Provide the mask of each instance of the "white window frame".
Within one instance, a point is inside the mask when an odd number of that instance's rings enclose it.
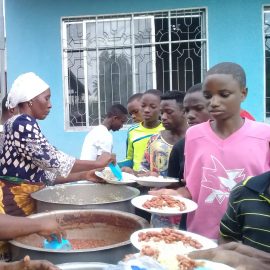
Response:
[[[207,70],[208,56],[208,46],[207,11],[207,7],[201,7],[197,8],[192,8],[149,12],[135,13],[130,13],[131,19],[124,14],[117,14],[120,17],[123,15],[123,18],[115,18],[116,14],[107,15],[103,15],[103,17],[112,16],[108,19],[100,19],[101,15],[95,16],[65,17],[61,18],[62,25],[61,30],[62,40],[61,44],[62,54],[62,63],[64,106],[65,116],[64,114],[65,131],[78,131],[89,130],[89,114],[88,99],[86,97],[85,99],[86,126],[80,126],[76,127],[70,126],[69,119],[70,114],[69,109],[68,73],[68,63],[65,50],[67,47],[67,24],[77,24],[81,21],[83,28],[83,36],[86,36],[86,24],[90,22],[99,22],[106,21],[129,20],[151,18],[151,32],[154,33],[155,29],[154,15],[146,15],[151,13],[155,14],[159,12],[169,14],[163,18],[168,19],[168,29],[171,29],[171,18],[190,17],[201,17],[200,14],[176,16],[171,16],[171,13],[186,10],[190,11],[194,10],[197,11],[199,10],[204,12],[203,16],[205,20],[203,21],[202,25],[205,37],[197,40],[202,42],[202,49],[204,46],[205,55],[201,57],[201,66],[204,66]],[[153,88],[156,88],[156,55],[155,46],[157,43],[154,35],[150,35],[152,39],[150,43],[136,44],[136,46],[144,45],[150,45],[152,48],[151,52],[152,54],[152,80]],[[134,28],[134,24],[131,22],[131,36],[132,40],[131,45],[126,47],[131,47],[132,57],[131,55],[132,73],[132,81],[133,93],[136,93],[135,55]],[[170,85],[170,89],[172,89],[172,60],[171,45],[175,42],[169,37],[169,41],[163,43],[169,44],[169,61],[170,77],[169,81]],[[84,75],[85,97],[88,96],[87,63],[86,50],[84,50]],[[98,115],[100,116],[100,101],[99,93],[100,95],[99,81],[98,79]],[[99,62],[97,59],[97,78],[99,78]],[[83,39],[83,49],[86,49],[86,39]],[[201,68],[201,78],[203,78],[203,71]],[[195,40],[187,40],[187,42],[191,42]],[[96,50],[97,54],[99,49],[97,46]],[[99,116],[99,123],[101,122],[101,118]],[[86,19],[90,17],[96,19]],[[171,31],[168,31],[169,35],[171,35]],[[71,21],[67,20],[71,19]]]
[[[267,95],[267,91],[266,86],[267,88],[266,81],[266,58],[265,51],[266,53],[265,46],[265,32],[264,28],[265,24],[265,20],[264,18],[266,13],[270,14],[270,6],[268,5],[264,5],[262,9],[262,21],[263,29],[262,27],[263,39],[263,48],[264,58],[263,56],[264,62],[264,74],[263,78],[264,78],[263,82],[264,88],[264,102],[263,106],[264,110],[264,121],[270,124],[270,115],[268,118],[267,115],[267,109],[266,102],[267,98],[268,98],[270,99],[270,95],[269,98]],[[269,86],[270,88],[270,85]]]

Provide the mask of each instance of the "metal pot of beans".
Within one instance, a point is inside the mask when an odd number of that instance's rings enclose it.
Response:
[[[134,213],[134,208],[130,202],[132,199],[140,194],[139,190],[133,187],[121,185],[99,184],[65,184],[61,185],[49,186],[43,189],[33,193],[30,195],[36,200],[37,206],[37,212],[42,212],[55,210],[76,209],[108,209],[117,210]]]
[[[31,218],[46,216],[51,216],[56,217],[62,227],[66,230],[67,238],[71,244],[72,248],[68,250],[62,249],[50,249],[44,248],[44,238],[36,234],[33,234],[10,241],[11,245],[11,253],[12,260],[21,260],[25,255],[29,255],[33,259],[46,259],[56,264],[71,262],[99,262],[115,264],[126,256],[124,255],[136,252],[130,242],[129,238],[132,233],[140,229],[149,227],[149,223],[144,219],[133,214],[114,210],[88,209],[90,210],[62,210],[36,214],[29,216]]]

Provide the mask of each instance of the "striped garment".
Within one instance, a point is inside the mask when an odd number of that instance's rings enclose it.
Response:
[[[228,208],[220,223],[220,230],[221,236],[237,241],[241,241],[245,244],[264,251],[266,252],[270,252],[270,197],[269,193],[270,179],[270,171],[246,180],[236,185],[235,188],[231,191]]]
[[[121,162],[118,163],[120,167],[124,167],[124,166],[132,168],[137,172],[140,168],[141,163],[143,159],[144,153],[146,149],[147,144],[151,136],[160,133],[158,132],[165,129],[161,123],[156,127],[154,128],[146,128],[140,123],[138,124],[134,124],[128,131],[127,146],[127,156],[125,160]]]

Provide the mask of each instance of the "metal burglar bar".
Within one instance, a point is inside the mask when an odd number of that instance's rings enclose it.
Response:
[[[150,89],[156,88],[164,92],[170,90],[186,90],[195,83],[201,82],[207,67],[206,56],[207,39],[206,32],[206,12],[204,8],[194,9],[174,10],[155,12],[67,18],[62,18],[62,39],[65,109],[65,125],[68,130],[81,130],[100,123],[110,106],[115,103],[126,105],[128,99],[132,94]]]
[[[6,90],[6,77],[5,58],[5,39],[4,12],[3,0],[0,0],[0,98],[1,102],[4,96],[5,96]]]
[[[264,23],[265,43],[265,72],[266,84],[265,82],[266,88],[265,94],[266,110],[266,117],[269,118],[270,116],[270,8],[266,9],[265,8],[264,17]]]

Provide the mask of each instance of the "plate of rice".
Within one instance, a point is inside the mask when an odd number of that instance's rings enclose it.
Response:
[[[117,179],[113,174],[110,168],[109,167],[105,167],[104,170],[100,171],[95,171],[96,176],[100,177],[101,178],[107,182],[107,183],[112,184],[120,185],[127,184],[131,184],[136,182],[135,180],[136,176],[133,175],[125,172],[122,172],[122,179],[120,180]]]
[[[168,228],[150,228],[144,229],[135,232],[131,235],[130,240],[133,246],[140,250],[140,256],[150,256],[156,260],[168,270],[187,270],[185,269],[194,270],[212,270],[216,269],[225,270],[232,270],[229,266],[213,263],[209,261],[195,260],[188,259],[188,253],[193,251],[217,247],[217,244],[213,241],[207,238],[197,234],[185,231]],[[188,266],[190,268],[184,268]]]
[[[135,179],[138,184],[143,186],[150,187],[154,187],[159,188],[169,186],[176,183],[179,183],[179,179],[174,178],[170,177],[156,176],[137,176],[137,178]]]
[[[172,252],[173,250],[177,250],[178,255],[185,255],[192,251],[213,248],[217,247],[217,244],[212,240],[200,235],[193,233],[185,231],[168,228],[149,228],[136,231],[131,235],[130,240],[133,246],[140,250],[141,250],[143,246],[149,246],[156,249],[164,251],[164,250],[168,250],[168,252]]]
[[[128,258],[123,261],[129,260],[133,265],[139,262],[141,266],[145,266],[154,265],[154,263],[158,263],[158,265],[155,265],[155,268],[146,268],[149,269],[156,269],[156,268],[160,269],[159,265],[160,266],[167,270],[234,270],[236,269],[222,263],[213,262],[208,260],[194,260],[185,255],[178,255],[173,252],[168,254],[164,253],[164,254],[156,250],[147,247],[139,253],[128,255]]]

